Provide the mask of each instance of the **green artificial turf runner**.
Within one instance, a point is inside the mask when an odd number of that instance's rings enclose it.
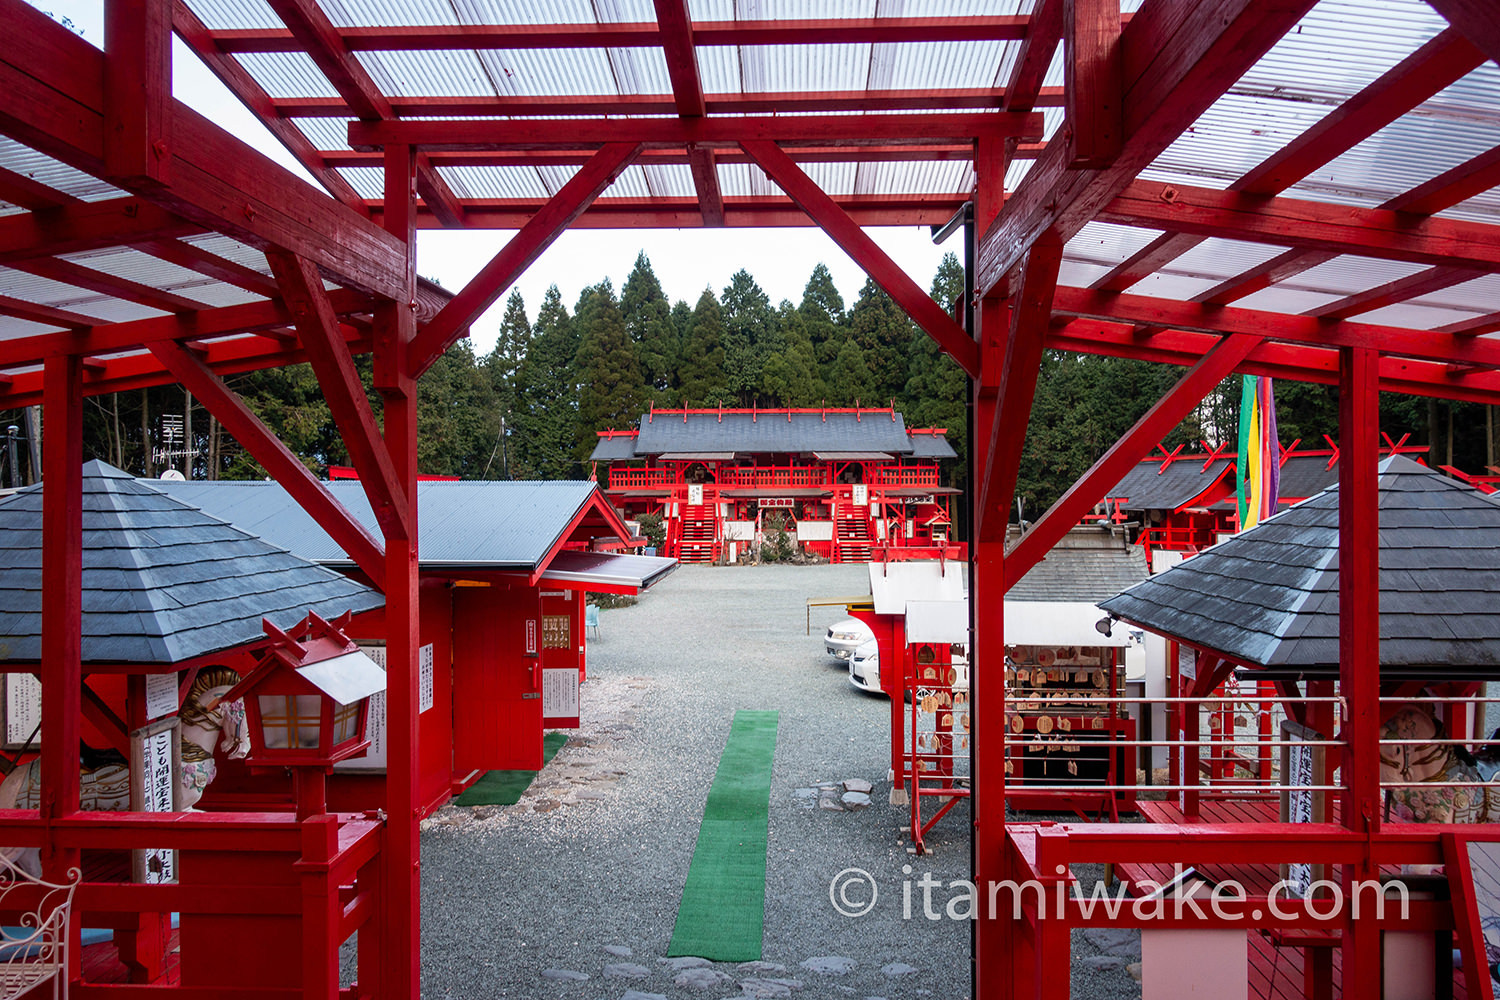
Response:
[[[730,733],[706,801],[704,816],[687,876],[668,956],[697,956],[716,961],[750,961],[762,958],[769,797],[778,721],[777,711],[736,711]]]
[[[517,803],[539,772],[530,770],[492,770],[487,772],[472,786],[457,798],[456,803],[464,806],[487,805],[512,805]],[[550,762],[567,740],[567,734],[560,732],[550,732],[545,734],[543,742],[543,763]]]

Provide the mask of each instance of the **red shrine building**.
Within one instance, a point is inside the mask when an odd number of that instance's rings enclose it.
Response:
[[[629,517],[660,513],[665,533],[662,555],[677,557],[684,563],[732,562],[766,538],[768,532],[785,532],[804,551],[834,562],[869,562],[873,558],[900,558],[904,552],[947,546],[952,539],[953,497],[961,491],[942,484],[941,461],[957,457],[942,428],[907,429],[903,416],[894,409],[851,408],[654,410],[641,416],[637,429],[601,431],[590,461],[606,466],[606,494]]]

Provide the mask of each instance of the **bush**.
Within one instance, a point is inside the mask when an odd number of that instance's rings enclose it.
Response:
[[[640,526],[641,533],[648,539],[648,543],[660,554],[664,547],[666,530],[663,525],[663,516],[661,512],[644,513],[636,519]]]
[[[760,560],[767,562],[778,562],[790,560],[795,553],[795,544],[786,529],[787,519],[784,514],[777,512],[766,517],[763,522],[764,540],[760,549]]]

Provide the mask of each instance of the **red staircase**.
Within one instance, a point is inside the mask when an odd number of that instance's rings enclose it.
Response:
[[[838,504],[835,513],[835,542],[833,552],[833,563],[869,563],[872,557],[872,546],[869,530],[868,508],[864,505]]]
[[[717,561],[719,550],[719,524],[717,503],[694,505],[684,503],[681,507],[681,536],[678,543],[678,557],[681,563],[713,564]]]

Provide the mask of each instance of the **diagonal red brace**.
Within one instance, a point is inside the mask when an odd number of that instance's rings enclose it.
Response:
[[[613,142],[607,143],[520,229],[479,273],[420,331],[407,348],[407,372],[412,378],[419,378],[463,333],[511,285],[632,161],[641,147],[639,143]]]
[[[784,192],[864,269],[920,327],[973,378],[979,375],[979,350],[974,340],[875,243],[852,218],[812,181],[775,142],[767,140],[745,140],[739,144]]]
[[[167,370],[209,409],[231,435],[266,469],[354,561],[378,588],[384,589],[385,571],[384,548],[380,540],[340,504],[301,462],[221,379],[190,351],[174,341],[157,341],[146,345]]]

